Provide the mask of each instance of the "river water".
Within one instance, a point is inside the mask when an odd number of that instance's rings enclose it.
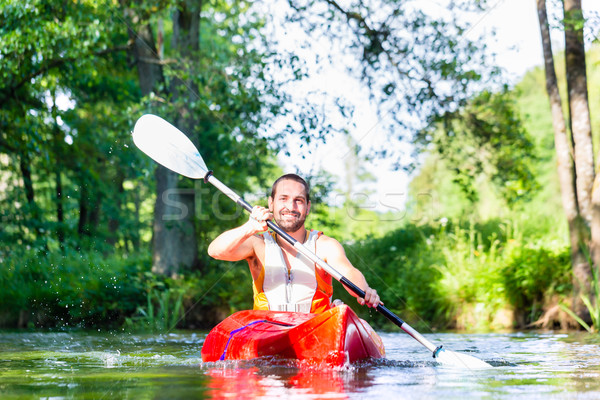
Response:
[[[457,334],[451,333],[424,335],[431,341],[454,351],[467,353],[494,365],[493,369],[469,370],[437,365],[428,351],[405,333],[382,334],[387,353],[386,360],[372,360],[336,369],[320,367],[300,367],[290,361],[269,359],[244,362],[201,363],[200,351],[205,333],[181,332],[165,334],[145,334],[78,332],[0,332],[0,399],[50,398],[129,399],[150,399],[197,398],[230,399],[274,398],[282,399],[439,399],[600,399],[600,336],[583,333],[555,333]]]

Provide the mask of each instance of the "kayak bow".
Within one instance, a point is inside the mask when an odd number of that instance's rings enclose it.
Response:
[[[201,352],[203,361],[207,362],[223,360],[245,360],[267,356],[275,356],[287,359],[295,359],[319,364],[324,363],[334,366],[338,366],[367,358],[381,358],[386,355],[381,339],[365,320],[361,320],[346,304],[330,309],[321,314],[317,314],[256,310],[240,311],[227,318],[216,326],[206,338]]]

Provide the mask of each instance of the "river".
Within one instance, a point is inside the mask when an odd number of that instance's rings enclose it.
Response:
[[[88,332],[0,332],[0,397],[4,399],[73,398],[106,399],[194,398],[231,399],[399,399],[600,399],[600,336],[583,333],[529,332],[476,334],[444,333],[425,335],[431,341],[454,351],[467,353],[490,363],[495,368],[478,370],[460,369],[438,365],[421,345],[404,333],[382,333],[387,353],[386,360],[370,360],[336,369],[320,367],[300,367],[286,360],[264,359],[246,362],[202,363],[200,352],[205,333],[177,332],[166,334],[143,334]]]

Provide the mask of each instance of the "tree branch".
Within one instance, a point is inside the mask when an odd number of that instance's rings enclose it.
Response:
[[[17,90],[32,79],[54,68],[69,62],[76,61],[82,57],[67,57],[65,58],[61,58],[50,60],[47,64],[40,66],[40,68],[30,73],[14,85],[2,90],[2,94],[1,98],[3,102],[8,99],[10,95],[14,94]],[[129,50],[133,43],[131,40],[127,44],[89,53],[87,56],[95,57],[102,56],[112,53]]]

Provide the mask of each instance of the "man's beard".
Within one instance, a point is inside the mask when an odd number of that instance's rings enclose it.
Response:
[[[297,219],[293,220],[286,220],[282,218],[281,213],[275,217],[275,221],[280,228],[284,231],[288,233],[293,233],[302,228],[306,220],[306,216],[302,217],[301,215],[298,215]]]

